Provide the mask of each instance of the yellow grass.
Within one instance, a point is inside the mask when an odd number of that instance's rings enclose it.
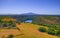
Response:
[[[50,34],[40,32],[37,30],[40,26],[28,23],[21,23],[21,25],[16,24],[18,25],[17,26],[23,33],[23,35],[21,36],[17,36],[13,38],[59,38],[57,36],[49,35]]]
[[[18,23],[17,26],[20,30],[20,31],[16,29],[0,29],[0,38],[2,38],[4,35],[6,37],[11,34],[15,37],[13,38],[59,38],[56,36],[50,35],[46,33],[40,32],[38,30],[39,27],[43,27],[42,26],[34,25],[36,24],[26,23],[22,23],[19,25]],[[45,28],[47,28],[46,26]]]
[[[10,18],[3,18],[2,21],[10,21],[10,20],[14,22],[15,21],[17,20],[13,18],[8,17]]]
[[[12,34],[14,36],[21,34],[21,32],[16,29],[0,29],[0,38],[2,38],[4,35],[4,37],[8,37],[8,35]]]

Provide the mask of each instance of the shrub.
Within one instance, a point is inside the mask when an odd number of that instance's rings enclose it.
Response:
[[[16,27],[16,24],[12,24],[12,27]]]
[[[10,20],[9,23],[13,24],[12,23],[14,22]]]
[[[13,38],[13,35],[9,35],[8,38]]]
[[[10,25],[8,28],[9,29],[11,29]]]
[[[56,35],[60,36],[60,30],[58,30]]]
[[[52,35],[56,35],[56,33],[54,29],[50,29],[50,27],[47,31],[47,33]]]
[[[44,32],[46,32],[46,28],[42,27],[41,28],[40,26],[39,31]]]

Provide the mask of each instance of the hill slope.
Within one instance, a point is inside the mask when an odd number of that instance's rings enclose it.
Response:
[[[40,26],[28,23],[21,23],[21,25],[18,25],[17,23],[17,27],[22,31],[23,35],[14,37],[17,38],[59,38],[56,36],[50,35],[46,33],[39,32],[37,29],[40,27],[42,26]]]

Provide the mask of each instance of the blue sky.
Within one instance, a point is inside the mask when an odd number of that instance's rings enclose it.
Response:
[[[19,14],[31,12],[41,14],[59,14],[60,16],[60,0],[0,0],[0,14]]]

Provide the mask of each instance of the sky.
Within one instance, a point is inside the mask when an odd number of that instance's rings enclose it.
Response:
[[[44,14],[53,14],[54,16],[54,14],[59,15],[60,15],[60,0],[0,0],[0,14],[19,14],[33,12],[31,13]]]

